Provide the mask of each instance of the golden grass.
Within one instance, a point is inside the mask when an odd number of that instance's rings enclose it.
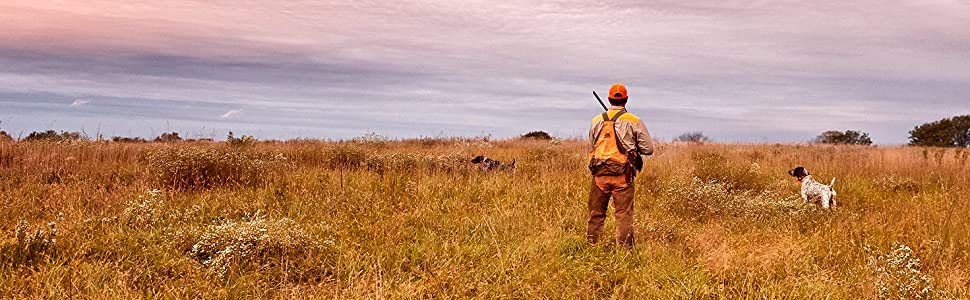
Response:
[[[607,243],[592,246],[585,243],[586,202],[590,178],[585,166],[585,143],[577,141],[486,141],[457,139],[392,141],[362,139],[352,142],[264,142],[237,148],[225,144],[27,143],[0,142],[0,298],[221,298],[225,297],[322,298],[860,298],[899,297],[970,298],[970,247],[968,149],[783,145],[662,144],[639,178],[635,209],[637,246],[627,253]],[[784,172],[798,164],[806,167],[824,183],[837,176],[838,208],[825,212],[798,199],[798,185]],[[518,173],[482,173],[464,161],[482,153],[503,160],[518,159]],[[606,234],[612,234],[612,220],[608,220]]]

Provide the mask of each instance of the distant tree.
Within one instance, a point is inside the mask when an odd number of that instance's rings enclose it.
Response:
[[[177,142],[182,141],[182,140],[181,136],[180,138],[178,132],[173,132],[169,133],[164,133],[154,139],[154,142]]]
[[[10,141],[14,140],[13,139],[6,131],[0,130],[0,142]],[[3,121],[0,121],[0,128],[2,128],[2,125]]]
[[[243,147],[255,145],[258,140],[254,136],[250,135],[244,135],[241,137],[235,137],[233,131],[229,131],[227,138],[227,142],[230,146],[235,147]]]
[[[41,131],[43,132],[37,131],[31,132],[23,141],[56,141],[59,137],[58,133],[53,130]]]
[[[831,130],[833,131],[825,131],[814,139],[813,143],[826,144],[838,144],[861,145],[871,145],[872,143],[868,133],[851,130],[847,130],[844,132],[837,131]]]
[[[82,136],[80,132],[70,132],[62,131],[60,134],[53,130],[48,130],[44,131],[37,131],[31,132],[23,141],[42,141],[59,142],[76,141],[85,140],[86,138]]]
[[[115,136],[111,138],[112,143],[113,142],[132,143],[142,143],[149,142],[143,138],[139,137],[127,137]]]
[[[551,135],[544,131],[532,131],[522,135],[522,138],[529,139],[550,140],[554,139]]]
[[[711,138],[703,134],[703,132],[698,131],[694,132],[690,132],[684,133],[680,135],[673,140],[675,142],[683,142],[698,143],[702,143],[711,142],[712,140]]]
[[[962,116],[952,117],[952,121],[954,124],[954,145],[960,147],[970,147],[970,115],[966,115]]]
[[[919,146],[954,147],[970,147],[970,115],[963,115],[950,118],[946,118],[936,121],[927,123],[917,126],[909,132],[910,136],[910,145]]]

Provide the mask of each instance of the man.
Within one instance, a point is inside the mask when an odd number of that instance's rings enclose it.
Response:
[[[633,226],[634,218],[633,214],[634,184],[635,172],[642,164],[639,160],[641,155],[652,155],[654,151],[652,139],[645,125],[639,117],[626,111],[628,96],[626,87],[621,84],[616,84],[611,87],[608,98],[611,106],[607,112],[593,118],[589,134],[592,150],[589,155],[590,159],[590,169],[593,175],[588,204],[589,216],[587,227],[587,240],[595,245],[600,239],[610,197],[613,198],[614,213],[617,224],[616,241],[620,246],[629,249],[634,245]]]

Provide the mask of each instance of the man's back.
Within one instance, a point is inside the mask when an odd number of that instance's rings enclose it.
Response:
[[[616,134],[625,149],[637,149],[641,155],[651,155],[654,150],[653,142],[648,130],[645,125],[639,117],[632,113],[626,112],[618,118],[614,124],[616,130]],[[593,118],[589,134],[590,145],[594,146],[596,142],[596,136],[601,130],[604,123],[603,116],[604,115],[600,114]],[[607,113],[608,118],[612,118],[618,113],[626,108],[618,106],[612,106]]]

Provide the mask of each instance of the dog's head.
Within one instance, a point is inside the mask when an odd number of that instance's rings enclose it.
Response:
[[[472,163],[478,164],[483,163],[486,159],[486,157],[480,155],[478,156],[477,156],[470,161]]]
[[[803,167],[797,167],[792,170],[789,170],[788,173],[789,174],[794,177],[798,178],[798,180],[801,180],[806,177],[810,175],[808,171]]]

